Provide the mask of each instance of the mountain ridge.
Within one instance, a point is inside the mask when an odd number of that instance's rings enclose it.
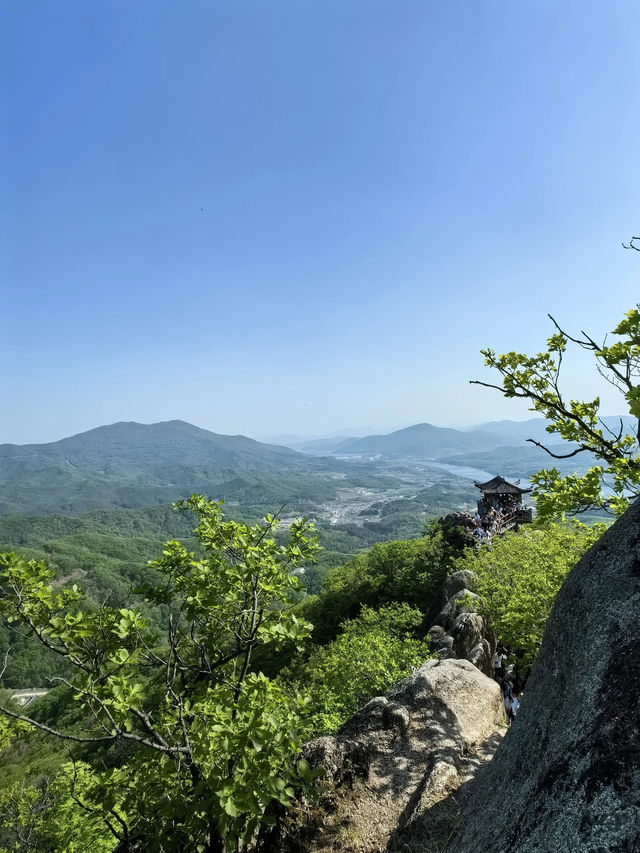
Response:
[[[502,420],[489,422],[464,429],[437,426],[424,422],[387,433],[374,434],[362,437],[349,437],[341,441],[335,438],[316,439],[297,445],[296,449],[308,454],[319,455],[324,452],[334,455],[369,455],[392,459],[407,456],[433,461],[446,454],[485,452],[494,448],[524,446],[526,441],[531,439],[552,445],[560,445],[564,442],[558,435],[547,431],[548,421],[543,418],[533,418],[523,421]],[[603,416],[603,423],[610,429],[617,429],[621,420],[626,430],[633,429],[633,424],[628,417],[614,416]]]
[[[285,446],[264,443],[243,435],[232,436],[216,433],[177,419],[149,424],[127,421],[104,425],[47,444],[0,444],[0,514],[78,513],[111,507],[132,508],[167,504],[194,492],[256,505],[295,503],[298,511],[313,513],[319,504],[344,502],[347,490],[353,500],[358,500],[358,491],[395,489],[395,498],[406,495],[407,477],[414,478],[418,491],[440,479],[434,470],[446,464],[468,466],[525,477],[549,462],[544,452],[526,443],[522,436],[545,427],[543,418],[524,422],[493,422],[494,432],[479,427],[469,432],[422,423],[384,434],[311,442],[304,453]],[[572,469],[592,461],[585,456],[565,462]],[[556,436],[543,432],[549,443],[561,447]],[[416,475],[417,467],[424,471],[431,466],[431,473]],[[619,419],[607,418],[612,425]]]
[[[432,459],[441,453],[467,452],[486,449],[497,446],[503,442],[501,436],[478,428],[472,431],[464,431],[446,427],[440,427],[424,422],[385,434],[378,434],[362,437],[352,437],[339,441],[335,439],[319,439],[311,441],[300,447],[303,452],[318,454],[324,451],[336,455],[378,455],[391,458],[414,456],[424,459]]]
[[[49,512],[76,512],[110,506],[139,506],[170,502],[197,490],[211,493],[230,483],[237,487],[239,479],[256,476],[278,478],[287,473],[300,477],[326,469],[327,463],[284,447],[263,444],[245,436],[227,436],[211,432],[182,421],[170,421],[147,425],[134,422],[119,422],[99,427],[51,443],[23,445],[0,444],[0,514],[28,511]],[[250,489],[250,481],[243,484]]]

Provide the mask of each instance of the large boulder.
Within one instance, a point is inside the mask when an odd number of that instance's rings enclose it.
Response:
[[[290,851],[303,849],[313,851],[336,850],[370,853],[384,850],[397,839],[404,826],[420,812],[448,797],[463,780],[469,756],[482,749],[489,740],[498,736],[504,723],[504,709],[500,688],[470,663],[462,660],[438,661],[427,662],[383,697],[373,699],[347,722],[336,736],[319,738],[306,746],[305,755],[311,765],[324,768],[326,797],[323,807],[315,807],[306,825],[289,834],[277,849]]]
[[[557,597],[517,719],[489,764],[481,773],[447,853],[508,853],[638,853],[640,844],[640,500],[615,523],[570,572]]]

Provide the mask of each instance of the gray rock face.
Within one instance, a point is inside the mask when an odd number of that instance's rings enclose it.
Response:
[[[472,579],[473,581],[473,573],[467,570],[463,570],[452,574],[448,576],[438,590],[424,616],[423,623],[423,633],[427,633],[428,628],[435,624],[442,625],[443,623],[438,618],[452,597],[458,593],[470,590]]]
[[[453,639],[453,650],[459,658],[466,657],[476,646],[481,645],[484,637],[484,629],[485,625],[483,617],[474,612],[462,612],[455,620],[449,630],[449,634]]]
[[[465,659],[473,663],[486,675],[493,676],[492,658],[496,645],[495,636],[483,617],[475,611],[479,604],[479,597],[471,591],[473,572],[464,570],[450,575],[444,582],[436,594],[423,620],[421,630],[422,634],[428,637],[430,649],[436,653],[440,659]]]
[[[492,659],[493,655],[490,644],[487,639],[483,639],[480,643],[473,647],[467,657],[470,662],[484,673],[488,674],[493,672],[493,668]]]
[[[337,793],[329,809],[315,817],[315,823],[302,829],[305,847],[299,847],[300,836],[283,839],[281,850],[339,850],[369,853],[386,849],[406,823],[422,810],[429,808],[447,796],[460,785],[466,756],[478,750],[499,731],[504,721],[504,707],[499,686],[467,661],[432,661],[425,663],[412,675],[395,686],[386,696],[373,699],[349,720],[335,737],[322,737],[306,745],[305,756],[311,765],[324,767],[327,775],[325,781]]]
[[[460,827],[447,852],[541,853],[638,853],[640,846],[640,500],[635,503],[570,572],[556,600],[518,716],[490,764],[483,771],[461,819]]]

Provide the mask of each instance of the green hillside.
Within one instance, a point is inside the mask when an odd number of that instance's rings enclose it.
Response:
[[[278,501],[283,497],[313,495],[320,499],[334,495],[336,486],[325,475],[338,464],[312,459],[287,448],[264,444],[242,436],[218,435],[180,421],[171,421],[157,424],[119,423],[102,427],[52,443],[37,445],[0,445],[0,514],[63,512],[74,514],[97,508],[118,507],[129,508],[169,503],[195,491],[245,502],[250,498],[253,503]]]

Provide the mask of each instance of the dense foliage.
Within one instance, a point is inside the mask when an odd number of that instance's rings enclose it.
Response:
[[[146,563],[160,552],[164,541],[176,538],[195,546],[188,518],[164,506],[131,510],[117,509],[95,511],[81,516],[52,515],[37,517],[6,516],[0,519],[0,550],[11,550],[25,558],[45,561],[54,572],[56,580],[77,582],[95,602],[107,601],[112,606],[127,606],[132,588],[151,581],[153,573]],[[331,588],[339,586],[340,567],[360,552],[386,537],[398,534],[415,535],[424,524],[427,514],[418,495],[414,502],[392,501],[375,509],[377,518],[361,527],[354,525],[320,525],[317,536],[322,549],[314,560],[302,562],[298,576],[301,582],[300,592],[319,593],[329,573],[334,570]],[[17,633],[0,619],[0,660],[11,645],[11,666],[0,679],[0,686],[19,688],[47,686],[47,677],[66,673],[64,660],[33,644],[33,640]],[[339,621],[357,615],[360,595],[363,603],[374,606],[386,600],[405,600],[402,590],[392,590],[386,581],[376,598],[364,589],[353,589],[350,594],[352,601],[348,611],[331,612],[333,604],[323,608],[333,626],[329,634],[324,631],[325,617],[316,610],[306,618],[319,621],[316,634],[334,635]],[[436,548],[412,539],[413,545],[381,545],[381,553],[389,553],[385,572],[392,571],[391,558],[399,564],[398,572],[405,572],[400,551],[425,553],[423,562],[433,566],[441,560]],[[256,507],[230,506],[226,512],[232,519],[252,524],[261,517]],[[442,486],[433,486],[424,500],[456,500],[456,494],[445,494]],[[141,603],[147,617],[159,628],[161,613]],[[378,559],[371,556],[345,570],[359,586],[357,565]],[[423,587],[417,599],[408,588],[406,600],[421,605],[420,598],[430,590]],[[274,531],[277,541],[285,542],[285,531]],[[417,565],[416,572],[428,570]]]
[[[100,763],[89,768],[85,796],[89,812],[98,815],[122,850],[220,850],[240,847],[252,838],[274,802],[288,803],[293,793],[292,784],[305,785],[305,771],[294,764],[300,742],[302,701],[249,667],[253,649],[264,644],[300,643],[312,627],[290,610],[297,581],[291,569],[314,554],[315,544],[308,534],[312,527],[303,519],[291,522],[288,541],[280,546],[271,534],[277,519],[251,526],[223,519],[220,504],[195,496],[183,504],[197,515],[198,554],[176,541],[169,542],[153,566],[158,581],[144,586],[145,601],[168,612],[164,636],[153,630],[140,609],[91,605],[76,586],[54,586],[52,573],[44,564],[7,554],[0,556],[0,606],[8,619],[32,631],[42,644],[67,661],[73,675],[59,679],[71,689],[92,724],[81,734],[51,727],[4,706],[5,736],[8,724],[42,730],[71,743],[92,744],[98,749],[122,743],[132,750],[124,765],[101,770]]]
[[[507,533],[502,537],[493,539],[490,547],[483,547],[477,552],[469,552],[458,562],[458,568],[471,570],[475,573],[474,589],[480,596],[500,640],[515,652],[523,670],[529,669],[537,654],[546,623],[557,594],[567,574],[585,552],[600,536],[605,528],[601,523],[591,526],[572,521],[564,524],[525,526],[516,533]]]
[[[90,853],[110,853],[114,848],[114,839],[107,829],[101,816],[101,809],[94,805],[93,798],[98,793],[90,767],[82,762],[68,762],[51,783],[45,781],[37,787],[22,780],[0,790],[0,853]]]
[[[404,602],[416,608],[426,609],[434,592],[447,575],[460,551],[460,543],[445,532],[439,524],[434,522],[421,539],[395,540],[379,543],[369,550],[330,572],[320,595],[306,600],[302,606],[302,612],[314,625],[313,637],[316,642],[324,643],[334,638],[344,620],[355,618],[364,606],[375,609],[392,602]]]
[[[94,850],[190,849],[191,839],[211,835],[211,827],[202,828],[205,816],[232,839],[257,830],[253,819],[269,820],[269,801],[286,801],[295,785],[306,785],[313,778],[304,764],[297,768],[294,757],[299,739],[334,730],[368,699],[385,691],[428,657],[427,646],[415,638],[421,611],[459,553],[460,543],[435,523],[421,539],[382,543],[343,566],[334,566],[326,590],[284,610],[275,600],[294,602],[299,595],[294,565],[313,556],[302,527],[296,522],[290,531],[299,547],[276,532],[272,518],[266,528],[222,521],[219,505],[194,498],[188,505],[201,516],[193,546],[198,556],[174,542],[165,547],[165,555],[136,577],[147,593],[136,610],[112,597],[103,608],[82,599],[78,590],[64,590],[42,562],[3,556],[5,585],[9,578],[35,603],[39,619],[47,624],[43,638],[52,643],[59,640],[98,654],[100,690],[94,698],[84,673],[74,675],[67,654],[50,653],[68,666],[59,676],[77,687],[78,702],[64,685],[36,703],[30,717],[41,729],[22,730],[4,754],[4,777],[0,784],[0,850],[20,851],[19,837],[33,837],[43,852],[82,850],[83,839],[90,839]],[[229,671],[238,676],[238,660],[229,660],[200,683],[196,669],[177,678],[192,695],[167,696],[166,678],[153,656],[179,658],[195,668],[199,652],[184,631],[173,654],[169,616],[182,608],[182,619],[202,614],[212,644],[233,646],[233,609],[220,611],[221,602],[238,601],[249,565],[289,553],[291,559],[283,562],[269,610],[272,636],[251,649],[239,699],[234,698]],[[25,554],[50,529],[62,536],[57,556],[88,535],[112,556],[119,556],[119,545],[100,540],[99,513],[92,519],[53,518],[18,527]],[[153,728],[171,746],[180,745],[180,705],[194,756],[180,759],[180,771],[170,754],[147,755],[152,748],[134,739],[146,733],[137,711],[148,715]],[[152,545],[162,507],[144,520],[126,512],[123,525]],[[310,610],[319,620],[313,647],[295,652],[307,630]],[[73,765],[62,742],[50,739],[42,727],[87,740],[70,742]],[[118,737],[97,725],[94,711],[103,723],[107,712],[115,718]],[[190,763],[207,767],[206,782],[191,779]],[[119,819],[125,822],[130,840],[117,842],[114,835],[123,832]],[[10,616],[12,591],[5,588],[4,613]],[[195,816],[190,809],[196,793],[203,809]],[[152,829],[156,845],[139,848]],[[289,665],[274,681],[263,675]],[[258,808],[247,792],[262,791]],[[62,843],[59,833],[61,820],[69,827]],[[100,619],[107,637],[96,634]],[[93,578],[88,568],[81,581]],[[237,547],[244,555],[237,564]]]
[[[12,550],[24,558],[45,561],[57,580],[81,584],[86,595],[96,602],[108,601],[112,607],[125,606],[129,601],[132,588],[151,581],[155,573],[146,564],[161,551],[163,540],[179,536],[185,541],[191,541],[192,533],[188,521],[165,506],[137,511],[111,510],[80,517],[68,517],[57,515],[41,517],[6,517],[0,519],[0,542],[5,550]],[[2,657],[11,647],[11,665],[0,679],[0,685],[17,688],[47,686],[49,676],[69,673],[64,659],[35,643],[33,639],[14,629],[4,619],[0,624],[0,653]],[[144,613],[157,623],[158,613],[146,607]]]
[[[415,638],[422,619],[422,612],[405,604],[393,604],[381,607],[378,611],[365,607],[357,618],[343,623],[338,637],[327,645],[316,647],[309,657],[295,661],[282,675],[283,680],[309,696],[310,726],[314,736],[333,732],[371,698],[383,694],[393,685],[430,657],[427,644]]]

